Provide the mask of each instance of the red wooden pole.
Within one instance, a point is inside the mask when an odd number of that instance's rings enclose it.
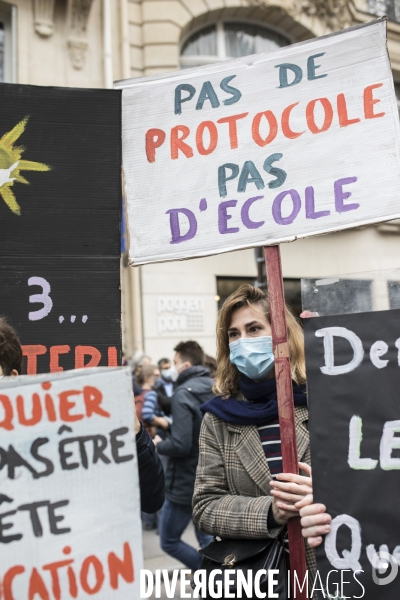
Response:
[[[294,405],[289,348],[285,308],[284,292],[280,252],[280,247],[277,245],[264,248],[271,318],[272,335],[274,348],[276,381],[282,453],[283,468],[284,472],[299,473],[294,411]],[[296,572],[299,582],[303,582],[306,572],[304,540],[301,534],[300,518],[295,517],[288,520],[288,530],[290,557],[291,585],[291,596],[293,596],[293,586],[294,572]],[[297,597],[301,600],[306,600],[307,594],[305,586]]]

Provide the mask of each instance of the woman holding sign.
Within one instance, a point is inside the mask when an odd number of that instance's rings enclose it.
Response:
[[[311,493],[309,437],[307,427],[308,416],[305,380],[305,365],[303,335],[301,327],[291,312],[286,308],[293,385],[298,453],[302,475],[283,473],[273,349],[268,298],[264,292],[250,285],[243,285],[225,301],[220,313],[217,326],[217,356],[218,368],[214,392],[216,396],[200,408],[205,414],[200,435],[200,453],[193,502],[193,515],[195,523],[203,532],[222,538],[222,542],[215,542],[202,552],[205,556],[203,568],[226,546],[229,557],[234,556],[233,562],[246,573],[253,560],[255,570],[262,568],[279,568],[283,579],[287,569],[283,558],[284,552],[280,552],[278,563],[262,565],[263,554],[267,556],[273,544],[283,546],[286,522],[299,514],[295,504]],[[313,551],[306,548],[310,582],[316,567]],[[279,598],[287,598],[282,581],[275,591],[279,591]],[[251,556],[255,551],[261,562],[255,563]],[[243,547],[242,540],[255,540]],[[259,540],[265,540],[264,548]]]

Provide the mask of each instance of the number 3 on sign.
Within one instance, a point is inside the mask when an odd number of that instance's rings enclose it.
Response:
[[[45,279],[41,277],[30,277],[28,280],[28,286],[37,285],[42,288],[42,293],[38,294],[34,294],[29,296],[29,303],[35,303],[39,302],[43,304],[43,308],[38,310],[29,312],[29,320],[34,321],[42,319],[47,316],[50,312],[53,306],[53,302],[49,295],[51,290],[49,282]]]

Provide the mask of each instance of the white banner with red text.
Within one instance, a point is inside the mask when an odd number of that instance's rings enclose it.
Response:
[[[143,563],[133,403],[130,370],[125,368],[98,368],[43,375],[3,379],[0,384],[0,586],[5,598],[24,600],[36,598],[65,600],[90,596],[98,600],[129,600],[139,597],[139,573]]]

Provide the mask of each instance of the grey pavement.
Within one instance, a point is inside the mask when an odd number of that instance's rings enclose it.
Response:
[[[178,561],[164,553],[160,548],[159,537],[154,530],[147,531],[143,529],[143,544],[144,568],[150,570],[154,573],[158,569],[167,569],[170,573],[175,569],[183,569],[187,567]],[[195,535],[193,523],[191,522],[186,529],[181,539],[197,549],[199,546]],[[176,589],[175,599],[181,598],[180,593],[180,583],[179,579]],[[162,586],[161,600],[167,600],[164,586]],[[153,592],[151,599],[156,598]],[[190,592],[190,586],[186,591]]]

